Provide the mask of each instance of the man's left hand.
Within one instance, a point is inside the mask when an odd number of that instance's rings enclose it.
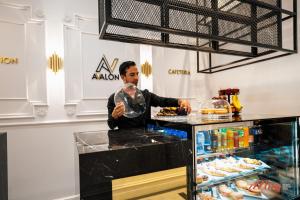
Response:
[[[180,108],[185,109],[187,113],[190,113],[191,112],[191,108],[190,104],[188,100],[185,100],[179,99],[178,103],[180,107]]]

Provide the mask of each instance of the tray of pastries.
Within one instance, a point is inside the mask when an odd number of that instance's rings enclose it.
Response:
[[[218,186],[218,192],[220,196],[221,199],[224,200],[242,200],[244,199],[244,195],[240,192],[238,192],[236,191],[224,184]]]
[[[184,108],[176,107],[165,107],[161,109],[160,110],[156,115],[159,116],[183,116],[187,115],[187,113],[185,109]]]
[[[221,159],[216,159],[212,161],[208,162],[203,162],[197,165],[197,177],[200,177],[204,175],[208,176],[207,181],[198,182],[197,184],[200,186],[204,185],[208,185],[208,183],[212,184],[217,181],[221,181],[226,179],[237,178],[253,174],[253,173],[260,172],[262,171],[270,168],[268,165],[261,161],[256,159],[237,157],[227,157],[229,158]]]
[[[217,200],[217,198],[213,197],[211,194],[207,193],[198,193],[198,198],[196,199],[201,200]]]

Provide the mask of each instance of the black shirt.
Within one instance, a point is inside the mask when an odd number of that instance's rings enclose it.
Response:
[[[178,105],[178,99],[172,98],[168,98],[160,97],[152,93],[147,90],[143,90],[142,93],[145,99],[146,104],[146,108],[145,112],[141,115],[137,117],[133,118],[129,118],[122,116],[117,119],[112,118],[112,113],[115,107],[114,98],[114,94],[113,94],[109,97],[107,106],[108,110],[108,126],[113,130],[116,126],[120,129],[127,128],[132,128],[145,126],[146,122],[146,120],[151,118],[151,106],[158,107],[156,106],[165,107],[177,107]]]

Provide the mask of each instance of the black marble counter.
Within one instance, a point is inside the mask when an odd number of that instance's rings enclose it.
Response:
[[[115,179],[148,173],[175,168],[179,167],[186,166],[188,153],[191,147],[191,143],[186,140],[181,140],[172,136],[167,136],[155,133],[148,132],[143,129],[129,129],[125,130],[74,133],[79,155],[80,181],[80,189],[81,199],[105,199],[107,200],[112,198],[111,187],[111,181]]]
[[[247,114],[242,115],[223,118],[219,118],[217,117],[219,116],[215,115],[210,118],[207,116],[202,115],[197,113],[193,113],[188,116],[165,117],[152,117],[153,120],[158,121],[163,121],[171,123],[181,124],[194,126],[201,125],[206,125],[223,123],[242,122],[252,121],[261,120],[270,120],[275,119],[273,120],[279,119],[281,120],[286,118],[286,119],[298,117],[298,116],[283,115],[265,114]]]
[[[8,198],[8,184],[7,167],[7,137],[6,133],[0,133],[0,200],[7,200]]]

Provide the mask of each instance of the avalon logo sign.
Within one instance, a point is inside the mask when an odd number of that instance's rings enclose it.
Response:
[[[92,78],[92,79],[101,80],[110,80],[110,81],[114,80],[118,80],[120,79],[120,75],[118,74],[114,74],[114,69],[115,69],[119,59],[117,58],[114,59],[111,65],[108,62],[104,54],[103,56],[99,63],[95,73],[94,74]]]
[[[18,58],[3,57],[0,56],[0,64],[18,64]]]

